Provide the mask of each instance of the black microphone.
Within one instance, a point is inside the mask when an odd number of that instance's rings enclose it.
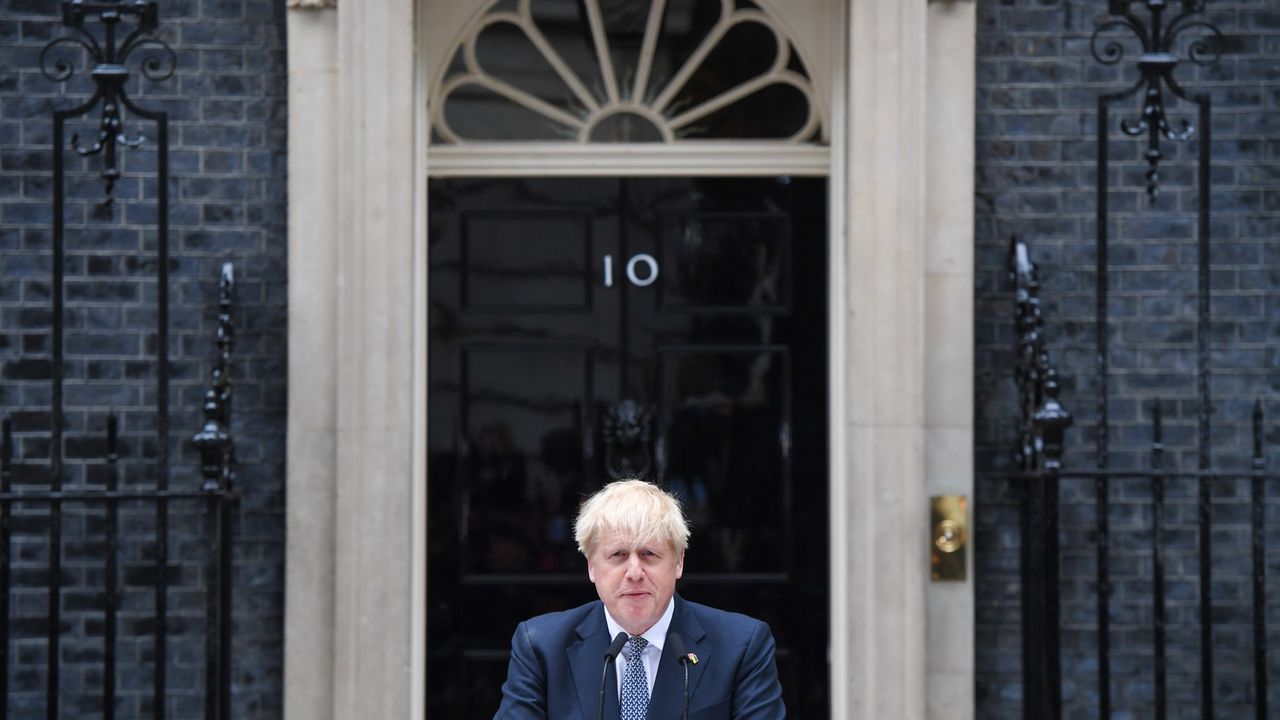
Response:
[[[667,636],[666,641],[672,652],[684,669],[683,720],[688,720],[689,688],[689,659],[684,642],[679,634],[674,631],[670,631]]]
[[[615,637],[605,653],[602,669],[602,677],[600,686],[599,701],[599,716],[600,720],[604,720],[604,709],[607,672],[610,665],[614,661],[629,638],[627,632],[619,632]]]

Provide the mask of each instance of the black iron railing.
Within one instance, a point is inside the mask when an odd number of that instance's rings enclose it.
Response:
[[[1100,472],[1109,466],[1109,354],[1108,350],[1109,238],[1109,136],[1112,130],[1110,107],[1142,93],[1138,118],[1119,122],[1122,133],[1132,137],[1146,137],[1147,193],[1153,206],[1159,198],[1159,167],[1164,156],[1160,141],[1183,141],[1199,135],[1197,222],[1197,342],[1199,406],[1199,450],[1201,521],[1200,590],[1202,598],[1210,597],[1212,574],[1209,504],[1210,500],[1210,375],[1209,361],[1210,285],[1211,100],[1207,93],[1190,93],[1173,74],[1179,63],[1177,53],[1180,37],[1189,36],[1188,59],[1199,66],[1217,63],[1223,45],[1220,30],[1203,19],[1204,0],[1184,0],[1175,8],[1164,0],[1109,0],[1110,19],[1098,25],[1090,41],[1094,58],[1104,65],[1114,65],[1124,60],[1124,44],[1114,39],[1102,43],[1113,31],[1128,35],[1140,45],[1137,80],[1126,89],[1098,97],[1096,229],[1097,237],[1097,377],[1100,384],[1097,400],[1096,463]],[[1212,609],[1208,601],[1201,605],[1201,673],[1204,680],[1201,711],[1205,718],[1213,717],[1213,692],[1208,679],[1213,678]],[[1098,609],[1100,670],[1104,677],[1109,672],[1108,596],[1100,591]],[[1177,129],[1166,114],[1166,93],[1197,105],[1198,127],[1183,119]],[[1106,473],[1099,473],[1096,486],[1100,527],[1099,563],[1104,561],[1106,537]],[[1157,718],[1164,718],[1164,677],[1157,676]],[[1110,716],[1110,686],[1100,687],[1100,708],[1104,717]],[[1146,5],[1147,15],[1143,18],[1133,11],[1133,5]]]
[[[66,34],[49,42],[40,55],[41,70],[52,82],[65,83],[75,75],[78,62],[88,57],[92,90],[84,102],[53,112],[52,207],[49,336],[47,367],[48,393],[25,395],[21,414],[10,410],[0,421],[0,660],[0,717],[32,717],[36,712],[26,700],[18,707],[13,691],[15,633],[25,643],[35,625],[44,633],[43,715],[54,720],[73,710],[67,704],[62,685],[65,650],[93,641],[100,622],[101,696],[86,700],[107,719],[116,717],[120,677],[127,677],[135,702],[139,691],[138,666],[149,664],[149,702],[131,706],[157,719],[168,715],[172,657],[170,637],[179,612],[189,616],[190,601],[171,609],[174,570],[204,564],[204,580],[195,584],[204,597],[204,716],[212,720],[230,718],[231,586],[235,453],[230,427],[234,276],[229,262],[221,270],[213,377],[204,398],[204,423],[191,441],[200,454],[200,481],[187,471],[177,475],[171,451],[171,379],[168,112],[138,106],[128,92],[131,64],[149,81],[167,80],[176,71],[176,55],[158,35],[158,4],[152,0],[104,2],[69,0],[60,5]],[[152,403],[143,413],[130,408],[128,442],[123,438],[121,414],[114,409],[103,416],[69,404],[64,391],[70,365],[64,343],[68,332],[67,171],[71,153],[97,163],[106,194],[100,207],[110,213],[123,173],[122,152],[151,144],[133,122],[154,128],[156,224],[154,238],[142,242],[132,265],[154,269],[154,305],[137,315],[155,319],[144,346],[153,349],[144,381],[135,382],[139,397]],[[15,573],[20,548],[29,546],[37,534],[47,538],[47,568],[32,573],[30,557]],[[29,602],[19,612],[13,599],[31,599],[35,581],[43,580],[44,618],[34,619]],[[63,563],[71,545],[90,546],[99,537],[103,547],[77,551],[77,571],[71,579]],[[96,131],[66,136],[68,126],[96,112]],[[151,595],[150,608],[124,607],[125,592],[138,596],[140,586]],[[182,522],[203,517],[204,528],[171,529],[171,519],[179,508]],[[195,560],[186,546],[193,535],[203,538],[203,556]],[[47,410],[33,411],[31,397],[47,398]],[[101,556],[101,568],[84,569],[85,558]],[[81,382],[93,374],[75,370],[71,377]],[[81,653],[75,662],[81,670],[87,661]],[[30,675],[24,681],[24,693],[30,693]],[[130,657],[121,658],[127,640]],[[106,421],[91,429],[96,416]],[[74,594],[74,608],[63,615]],[[47,421],[47,436],[38,426]]]
[[[115,718],[121,577],[119,566],[122,534],[119,524],[120,506],[151,507],[157,518],[150,544],[155,566],[152,667],[153,717],[166,717],[169,556],[170,535],[168,519],[171,502],[202,502],[206,505],[207,538],[206,563],[205,718],[222,720],[230,717],[232,512],[236,503],[234,443],[230,433],[231,386],[228,373],[232,347],[233,270],[229,262],[222,269],[217,336],[218,351],[211,386],[206,393],[204,426],[191,440],[201,453],[201,485],[181,489],[163,486],[120,488],[119,417],[110,413],[103,431],[104,454],[98,461],[105,469],[103,485],[67,487],[51,473],[60,463],[15,464],[13,424],[9,417],[0,420],[0,653],[6,672],[0,672],[0,717],[9,717],[10,632],[13,622],[9,600],[16,587],[12,580],[14,507],[22,505],[24,520],[47,520],[50,545],[48,560],[48,597],[45,714],[49,719],[61,717],[60,662],[65,634],[60,619],[64,594],[61,567],[63,532],[61,521],[64,510],[71,506],[101,513],[104,519],[105,551],[102,588],[102,717]],[[47,489],[35,487],[14,488],[13,477],[26,468],[29,476],[49,472]],[[47,513],[32,514],[38,507],[47,507]]]
[[[1058,720],[1063,714],[1059,525],[1059,490],[1068,487],[1073,497],[1088,497],[1085,487],[1078,494],[1071,485],[1079,483],[1091,488],[1096,510],[1090,535],[1095,542],[1097,717],[1112,717],[1112,561],[1111,494],[1118,483],[1136,483],[1150,492],[1151,630],[1151,704],[1156,720],[1163,720],[1169,711],[1168,589],[1167,485],[1172,482],[1196,484],[1195,551],[1197,556],[1199,708],[1201,718],[1215,718],[1215,611],[1213,591],[1214,486],[1234,481],[1249,483],[1253,668],[1252,704],[1257,720],[1269,717],[1266,612],[1266,483],[1280,476],[1267,473],[1263,404],[1259,397],[1252,407],[1252,454],[1236,469],[1211,467],[1211,274],[1210,259],[1211,103],[1208,93],[1188,91],[1175,75],[1181,51],[1192,64],[1211,65],[1217,61],[1222,48],[1222,33],[1203,18],[1204,0],[1108,0],[1109,17],[1099,24],[1090,42],[1093,55],[1101,64],[1116,65],[1125,58],[1125,47],[1139,47],[1136,81],[1122,91],[1101,95],[1098,100],[1097,145],[1095,340],[1096,397],[1092,469],[1063,466],[1063,435],[1072,417],[1057,401],[1057,377],[1045,345],[1045,320],[1039,297],[1039,281],[1026,244],[1012,241],[1009,270],[1016,291],[1017,376],[1022,416],[1018,456],[1020,472],[992,474],[1013,479],[1022,486],[1022,543],[1024,716],[1030,720]],[[1173,402],[1148,396],[1152,439],[1144,469],[1113,468],[1111,443],[1110,253],[1110,143],[1112,106],[1141,94],[1137,115],[1118,124],[1123,135],[1145,139],[1146,194],[1152,208],[1158,208],[1164,143],[1198,139],[1196,185],[1196,322],[1196,470],[1172,470],[1165,458],[1165,410]],[[1165,105],[1173,97],[1196,106],[1197,123],[1171,121]]]
[[[1151,515],[1152,705],[1157,720],[1168,714],[1168,675],[1165,510],[1167,481],[1192,481],[1203,487],[1234,481],[1250,483],[1251,620],[1254,714],[1258,720],[1269,718],[1266,571],[1266,482],[1280,480],[1280,475],[1266,472],[1265,419],[1261,397],[1254,401],[1251,415],[1252,451],[1244,470],[1201,468],[1187,472],[1165,469],[1164,408],[1170,403],[1156,399],[1151,404],[1151,437],[1147,465],[1145,469],[1077,469],[1062,466],[1063,435],[1072,417],[1057,401],[1057,377],[1044,342],[1044,326],[1036,269],[1025,243],[1014,240],[1010,256],[1010,273],[1015,283],[1017,329],[1017,380],[1022,406],[1021,440],[1018,448],[1021,472],[992,474],[1022,485],[1022,605],[1024,716],[1030,720],[1055,720],[1063,717],[1061,662],[1062,657],[1059,573],[1059,491],[1066,483],[1093,485],[1097,512],[1093,535],[1096,540],[1097,636],[1097,694],[1100,718],[1111,718],[1111,684],[1109,598],[1112,589],[1110,507],[1111,487],[1134,480],[1150,488]],[[1201,710],[1212,708],[1215,682],[1212,648],[1215,622],[1213,598],[1204,581],[1213,572],[1208,562],[1214,525],[1212,497],[1202,490],[1197,495],[1201,639]]]

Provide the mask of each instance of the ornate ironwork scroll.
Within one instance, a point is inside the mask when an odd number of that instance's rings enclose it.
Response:
[[[1181,0],[1175,9],[1169,0],[1109,0],[1110,19],[1099,23],[1091,39],[1092,54],[1102,64],[1115,65],[1125,57],[1122,43],[1113,38],[1100,45],[1103,34],[1126,30],[1142,47],[1137,59],[1138,79],[1126,89],[1098,97],[1096,226],[1097,246],[1096,314],[1098,399],[1097,410],[1097,434],[1099,569],[1100,582],[1098,611],[1100,704],[1103,714],[1110,712],[1108,631],[1106,585],[1106,497],[1109,437],[1108,394],[1109,367],[1108,334],[1109,259],[1108,116],[1110,105],[1145,90],[1139,118],[1121,120],[1120,130],[1131,137],[1146,135],[1147,195],[1154,204],[1159,192],[1159,165],[1163,157],[1160,140],[1185,140],[1198,133],[1199,144],[1197,183],[1197,317],[1199,469],[1206,472],[1210,464],[1210,262],[1209,251],[1211,180],[1211,101],[1208,93],[1190,93],[1175,76],[1181,51],[1192,63],[1206,67],[1219,61],[1224,38],[1218,28],[1203,18],[1205,0]],[[1210,476],[1200,476],[1200,551],[1202,716],[1213,717],[1212,587]],[[1167,117],[1165,91],[1198,106],[1198,126],[1183,120],[1177,130]],[[1144,20],[1134,12],[1139,4],[1148,10]]]
[[[1198,37],[1187,37],[1187,58],[1193,63],[1204,66],[1216,63],[1221,54],[1222,36],[1218,28],[1199,17],[1204,9],[1204,0],[1181,0],[1178,13],[1166,22],[1165,14],[1172,3],[1167,0],[1109,0],[1109,13],[1116,18],[1098,24],[1091,38],[1091,50],[1096,61],[1113,66],[1124,58],[1123,44],[1113,38],[1100,45],[1103,34],[1125,29],[1140,43],[1142,50],[1136,61],[1139,76],[1134,84],[1120,93],[1105,96],[1108,102],[1127,98],[1143,90],[1143,100],[1137,119],[1121,119],[1120,128],[1128,136],[1147,136],[1147,149],[1143,155],[1147,163],[1147,193],[1154,203],[1159,193],[1159,164],[1163,156],[1160,146],[1161,138],[1173,141],[1187,140],[1195,134],[1195,124],[1182,119],[1176,127],[1168,118],[1165,101],[1165,90],[1182,99],[1199,104],[1208,102],[1206,97],[1189,93],[1173,75],[1179,63],[1178,52],[1184,33],[1203,33]],[[1133,12],[1133,5],[1145,5],[1149,20],[1145,21]],[[1209,142],[1206,134],[1201,141]]]
[[[51,339],[50,445],[49,480],[47,491],[0,494],[7,517],[10,502],[49,502],[49,550],[46,694],[46,716],[59,718],[63,582],[61,569],[63,504],[106,502],[108,509],[110,563],[114,563],[117,547],[114,503],[127,496],[155,503],[154,602],[152,711],[156,718],[165,718],[168,675],[169,502],[185,495],[170,489],[169,343],[168,146],[168,113],[136,106],[129,95],[130,65],[135,63],[141,76],[157,82],[173,77],[177,63],[172,47],[154,34],[158,26],[158,3],[153,0],[84,1],[70,0],[61,3],[61,24],[70,32],[49,42],[40,52],[40,69],[48,80],[60,83],[71,80],[82,57],[89,57],[93,93],[78,105],[53,111]],[[97,131],[82,142],[79,132],[69,138],[71,150],[80,157],[99,157],[108,206],[121,176],[121,151],[141,147],[147,138],[127,124],[137,117],[155,124],[156,170],[156,289],[154,431],[156,452],[153,489],[121,491],[115,484],[117,422],[113,415],[108,421],[106,462],[114,475],[105,492],[81,493],[64,489],[64,436],[66,425],[64,386],[66,158],[66,123],[99,111]],[[104,660],[104,718],[115,717],[115,615],[118,596],[115,577],[108,578],[105,589]],[[8,592],[7,577],[0,578],[0,593]]]
[[[81,50],[89,55],[93,64],[90,74],[95,86],[93,97],[81,105],[58,114],[61,120],[86,115],[100,105],[99,128],[95,136],[83,145],[77,133],[70,140],[75,153],[82,156],[102,155],[101,175],[109,202],[121,173],[118,163],[119,148],[139,148],[146,138],[140,134],[129,137],[124,110],[162,123],[162,113],[141,108],[134,104],[125,89],[130,73],[127,63],[139,57],[141,75],[151,80],[160,81],[171,78],[176,69],[176,55],[168,43],[153,34],[158,25],[158,7],[156,1],[112,2],[84,2],[80,0],[62,2],[62,24],[73,30],[74,34],[53,39],[43,48],[40,58],[41,71],[50,81],[63,82],[71,78],[75,71],[74,63],[57,55],[56,49],[62,47]],[[101,40],[90,30],[93,20],[101,26]],[[125,34],[124,22],[134,21],[134,28]],[[55,135],[56,141],[61,143],[61,135]],[[62,163],[60,152],[56,162]]]

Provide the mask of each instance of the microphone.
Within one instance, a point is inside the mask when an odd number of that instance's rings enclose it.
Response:
[[[680,635],[674,631],[670,631],[667,636],[666,641],[672,652],[684,669],[683,720],[688,720],[689,690],[689,657],[684,643]]]
[[[607,674],[608,669],[611,663],[615,661],[622,648],[627,642],[629,637],[626,632],[619,632],[615,637],[605,653],[602,669],[602,677],[600,686],[599,701],[599,716],[600,720],[604,720],[604,709]]]

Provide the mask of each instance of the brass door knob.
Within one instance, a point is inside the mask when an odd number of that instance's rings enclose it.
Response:
[[[967,538],[964,527],[954,520],[946,519],[934,526],[934,543],[940,552],[951,554],[959,550],[964,544]]]

